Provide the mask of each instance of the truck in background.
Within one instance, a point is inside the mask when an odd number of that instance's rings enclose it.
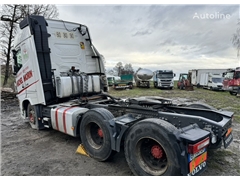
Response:
[[[123,74],[120,76],[121,80],[129,82],[128,83],[128,84],[132,84],[133,88],[136,84],[134,78],[134,74]]]
[[[98,161],[106,161],[123,148],[126,161],[134,175],[152,175],[156,176],[165,175],[198,175],[206,170],[208,161],[208,149],[214,149],[223,147],[227,148],[233,140],[232,129],[232,121],[234,113],[229,111],[218,110],[210,106],[198,103],[178,104],[169,99],[156,96],[151,97],[117,98],[107,93],[108,86],[104,63],[101,55],[92,43],[88,28],[86,25],[58,20],[45,19],[43,16],[29,15],[19,25],[19,29],[14,39],[13,56],[13,68],[16,79],[17,95],[19,102],[20,116],[28,122],[32,128],[38,130],[50,128],[70,136],[79,138],[79,142],[88,156]]]
[[[107,76],[108,86],[113,86],[115,81],[122,79],[118,76],[109,76],[111,75]]]
[[[150,80],[151,80],[153,76],[153,72],[151,70],[143,68],[139,68],[135,73],[134,75],[134,79],[136,84],[136,87],[145,87],[150,88]]]
[[[153,79],[154,87],[156,88],[160,88],[173,89],[174,85],[174,81],[175,73],[173,73],[173,70],[157,70],[153,72]]]
[[[183,90],[192,91],[194,90],[192,84],[191,86],[190,78],[190,74],[186,73],[181,73],[180,72],[179,77],[177,84],[177,88]]]
[[[223,90],[223,79],[222,74],[218,73],[202,73],[200,79],[200,87],[201,85],[204,89],[215,90],[219,90],[219,91]]]
[[[120,77],[118,76],[107,75],[108,85],[108,86],[112,86],[115,89],[132,89],[133,87],[133,75],[131,74],[127,74],[129,75],[121,75]]]
[[[128,75],[121,75],[118,80],[115,80],[113,86],[114,89],[132,89],[133,87],[133,83],[132,76],[134,76],[130,74]]]
[[[201,74],[205,73],[220,74],[221,74],[227,71],[227,69],[192,69],[194,70],[189,70],[189,74],[191,74],[191,83],[193,86],[202,87],[200,82],[201,80]]]
[[[227,69],[226,72],[223,73],[224,80],[223,81],[223,90],[228,91],[231,95],[235,95],[240,94],[240,67],[238,67],[234,69]]]

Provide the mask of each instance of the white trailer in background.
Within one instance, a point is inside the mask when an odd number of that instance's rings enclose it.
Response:
[[[200,86],[201,86],[206,89],[215,90],[222,90],[223,86],[223,80],[222,73],[203,73],[202,75],[201,73],[200,82]]]
[[[227,68],[225,69],[197,69],[189,70],[189,74],[191,74],[191,82],[193,86],[201,87],[202,85],[200,83],[201,78],[201,74],[208,73],[217,74],[221,74],[225,72],[226,72]]]

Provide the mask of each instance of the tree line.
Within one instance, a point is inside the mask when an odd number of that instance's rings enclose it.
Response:
[[[123,64],[122,62],[118,62],[113,69],[108,70],[107,73],[109,75],[118,76],[130,74],[134,74],[134,70],[131,63],[128,63],[124,65]]]

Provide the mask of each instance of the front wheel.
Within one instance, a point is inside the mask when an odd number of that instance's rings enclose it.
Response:
[[[38,124],[37,114],[36,107],[34,106],[29,103],[27,109],[27,114],[30,126],[34,129],[39,129]]]
[[[237,93],[232,91],[230,91],[228,92],[232,95],[237,95]]]
[[[157,176],[162,175],[167,176],[180,174],[180,168],[179,163],[177,159],[178,154],[176,148],[177,144],[177,140],[173,137],[173,133],[178,130],[171,124],[165,121],[158,119],[151,118],[139,122],[132,126],[127,133],[126,138],[124,144],[124,150],[126,159],[129,166],[133,173],[138,176],[140,175],[144,176],[151,175]]]

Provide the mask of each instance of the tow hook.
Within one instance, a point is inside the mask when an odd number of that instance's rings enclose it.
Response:
[[[214,144],[217,142],[217,138],[213,131],[212,130],[212,126],[210,125],[206,125],[204,129],[210,132],[211,134],[211,143]]]

